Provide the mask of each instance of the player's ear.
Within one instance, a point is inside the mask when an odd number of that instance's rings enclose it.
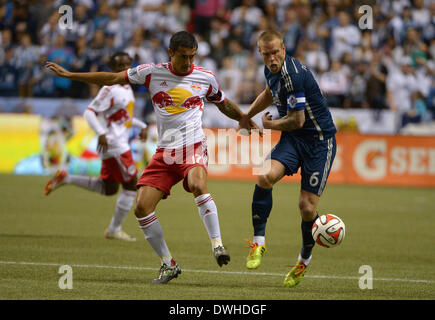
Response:
[[[175,54],[175,52],[170,48],[168,48],[168,53],[170,57],[173,57]]]

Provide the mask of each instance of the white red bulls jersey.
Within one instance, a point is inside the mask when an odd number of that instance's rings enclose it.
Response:
[[[204,108],[204,98],[213,103],[222,103],[225,99],[223,92],[220,91],[216,78],[212,72],[198,66],[194,65],[188,73],[184,74],[177,74],[173,71],[170,63],[164,63],[160,64],[145,64],[126,70],[126,82],[143,85],[149,89],[156,116],[158,135],[158,148],[173,149],[197,143],[205,140],[205,136],[202,128],[202,115]]]
[[[130,149],[128,142],[130,128],[133,115],[135,99],[131,86],[127,84],[128,85],[121,85],[103,86],[100,90],[98,94],[91,103],[88,108],[96,113],[102,125],[107,131],[106,136],[109,148],[103,156],[103,160],[123,153]]]

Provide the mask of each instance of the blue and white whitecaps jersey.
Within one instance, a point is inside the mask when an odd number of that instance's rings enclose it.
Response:
[[[308,138],[310,137],[315,139],[324,140],[334,135],[337,131],[326,103],[326,101],[321,92],[319,87],[310,70],[296,59],[287,55],[280,73],[274,74],[265,66],[265,75],[267,83],[273,96],[273,102],[277,107],[280,117],[287,115],[287,111],[292,111],[305,110],[305,123],[301,129],[286,131],[282,134],[290,134]]]

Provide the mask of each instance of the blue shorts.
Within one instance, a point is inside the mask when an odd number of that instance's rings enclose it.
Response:
[[[295,135],[282,134],[278,143],[273,149],[267,158],[276,160],[283,164],[285,168],[285,175],[292,175],[297,172],[301,167],[301,188],[305,190],[320,196],[325,188],[327,179],[329,175],[336,152],[336,144],[335,135],[324,140],[304,139]]]

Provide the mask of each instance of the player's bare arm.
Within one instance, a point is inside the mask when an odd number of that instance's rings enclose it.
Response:
[[[274,130],[285,131],[299,129],[304,125],[305,119],[305,114],[303,109],[299,111],[288,111],[287,115],[279,119],[273,120],[269,112],[265,113],[262,118],[263,127],[266,129],[270,129]]]
[[[59,65],[55,63],[51,62],[47,62],[45,67],[51,70],[59,76],[73,80],[91,83],[103,86],[103,85],[126,84],[127,82],[125,78],[125,71],[117,72],[119,73],[105,72],[82,72],[84,73],[70,72]]]
[[[273,99],[272,95],[268,86],[266,86],[265,90],[262,91],[251,105],[247,113],[248,114],[243,114],[242,117],[239,122],[240,123],[240,127],[243,128],[248,129],[249,127],[249,122],[251,118],[257,114],[265,109],[273,103]]]
[[[231,119],[238,121],[240,120],[243,114],[243,113],[238,107],[238,106],[228,99],[225,99],[224,102],[223,102],[219,104],[215,104],[221,112]]]
[[[226,98],[224,102],[220,104],[216,104],[216,105],[220,111],[228,117],[237,121],[239,121],[239,128],[241,127],[240,122],[242,118],[244,115],[242,111],[240,110],[238,106],[231,101],[227,99]],[[253,129],[257,129],[260,130],[260,129],[256,123],[250,119],[248,119],[245,129],[246,128],[249,130]],[[262,135],[262,131],[259,131],[260,135]]]

